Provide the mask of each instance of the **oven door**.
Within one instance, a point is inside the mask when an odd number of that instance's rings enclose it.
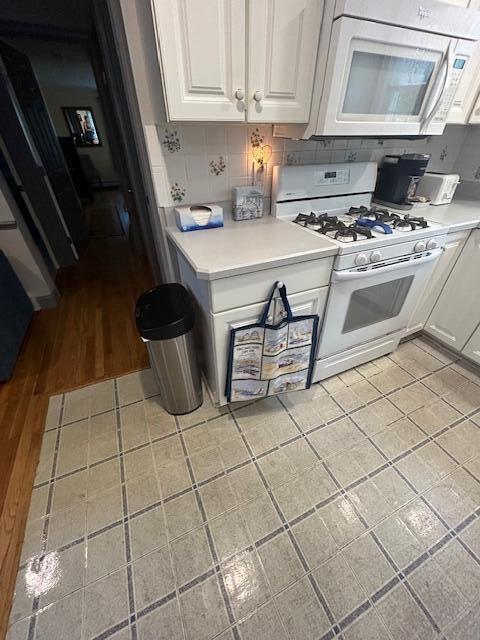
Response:
[[[451,56],[458,41],[449,37],[342,16],[334,22],[329,50],[326,74],[319,115],[317,134],[346,136],[417,135],[424,131],[425,124],[438,105],[448,85]]]
[[[321,332],[317,357],[322,358],[406,328],[407,323],[436,263],[442,252],[441,248],[420,254],[386,261],[374,265],[333,272],[324,322]]]

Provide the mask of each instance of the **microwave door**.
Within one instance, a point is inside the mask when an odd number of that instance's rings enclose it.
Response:
[[[434,108],[445,69],[445,62],[451,39],[447,37],[351,18],[341,17],[334,22],[324,87],[318,121],[318,135],[356,135],[388,136],[419,135],[427,114]]]
[[[426,285],[436,262],[442,253],[442,249],[436,249],[425,255],[408,260],[397,261],[367,270],[356,269],[334,272],[332,278],[324,321],[317,356],[322,358],[406,328],[414,308]]]

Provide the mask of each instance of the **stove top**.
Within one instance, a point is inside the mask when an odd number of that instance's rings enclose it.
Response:
[[[309,214],[301,213],[296,216],[293,221],[301,226],[329,237],[341,243],[347,243],[377,239],[383,236],[397,236],[401,234],[407,236],[412,232],[430,228],[429,224],[425,218],[421,217],[395,213],[383,208],[373,206],[369,207],[360,206],[350,207],[343,215],[333,215],[328,213],[310,212]]]

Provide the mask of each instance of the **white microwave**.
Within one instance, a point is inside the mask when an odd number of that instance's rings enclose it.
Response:
[[[480,38],[480,11],[433,0],[419,3],[413,0],[325,0],[310,121],[307,125],[277,125],[273,134],[307,139],[313,136],[407,136],[441,134],[463,72],[473,52],[475,40]]]

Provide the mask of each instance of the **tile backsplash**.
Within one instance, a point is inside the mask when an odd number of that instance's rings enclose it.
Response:
[[[412,152],[422,152],[432,154],[428,170],[446,172],[454,170],[460,151],[464,152],[463,145],[469,127],[454,125],[447,126],[443,135],[420,140],[384,139],[355,139],[291,140],[272,137],[272,125],[238,124],[173,124],[145,125],[145,133],[156,192],[158,207],[166,207],[179,204],[214,202],[230,200],[232,187],[252,184],[255,149],[267,144],[272,150],[263,184],[265,197],[270,197],[272,167],[279,164],[301,164],[370,161],[381,162],[384,155]],[[480,139],[480,131],[476,137],[478,150]],[[475,146],[468,142],[472,148],[471,156],[475,154]]]

